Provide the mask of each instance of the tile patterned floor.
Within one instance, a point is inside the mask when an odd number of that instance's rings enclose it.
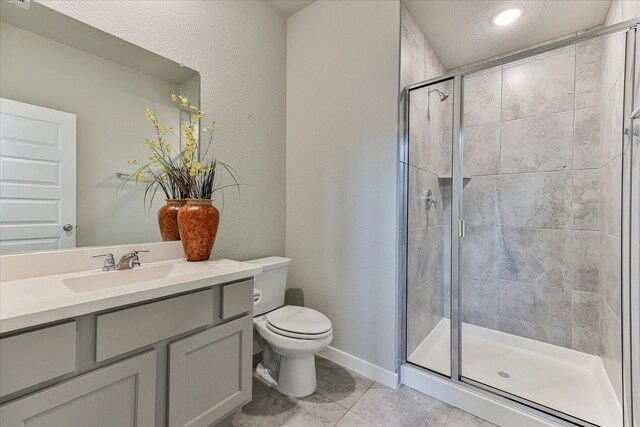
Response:
[[[321,357],[316,357],[316,366],[318,386],[314,394],[304,399],[295,399],[284,396],[254,378],[252,401],[243,408],[241,415],[233,425],[237,427],[269,427],[276,426],[309,427],[321,426],[354,427],[378,426],[391,427],[418,427],[422,426],[447,427],[496,427],[495,425],[473,415],[433,398],[403,386],[397,390],[393,390]]]

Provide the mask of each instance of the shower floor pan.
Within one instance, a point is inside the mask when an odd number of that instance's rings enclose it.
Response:
[[[462,332],[462,361],[461,374],[465,377],[598,425],[604,427],[618,427],[622,425],[622,408],[600,358],[596,356],[494,330],[463,323]],[[450,373],[450,320],[444,318],[408,358],[410,362],[443,374]]]

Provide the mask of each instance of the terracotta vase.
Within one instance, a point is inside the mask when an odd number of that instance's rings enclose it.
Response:
[[[179,209],[178,214],[178,222],[179,230],[185,254],[187,261],[203,261],[209,259],[218,229],[220,216],[218,210],[212,206],[212,200],[208,199],[187,199],[186,204]]]
[[[166,199],[166,205],[162,206],[158,211],[158,220],[161,236],[163,241],[176,241],[180,239],[177,216],[180,208],[185,205],[186,201],[185,199]]]

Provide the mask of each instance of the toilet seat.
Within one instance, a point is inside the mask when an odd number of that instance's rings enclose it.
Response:
[[[323,314],[315,310],[309,308],[296,306],[285,306],[268,313],[265,317],[267,328],[276,334],[292,338],[312,340],[326,337],[332,334],[332,326],[330,320]]]

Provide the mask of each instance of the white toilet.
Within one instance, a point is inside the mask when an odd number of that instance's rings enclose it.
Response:
[[[296,397],[305,397],[311,395],[316,388],[315,354],[325,348],[332,340],[332,326],[330,320],[323,314],[313,309],[296,306],[285,306],[284,301],[288,266],[292,260],[278,256],[246,261],[263,267],[263,273],[255,278],[254,293],[254,327],[257,332],[256,339],[263,353],[263,360],[256,368],[256,373],[260,379],[285,395]]]

